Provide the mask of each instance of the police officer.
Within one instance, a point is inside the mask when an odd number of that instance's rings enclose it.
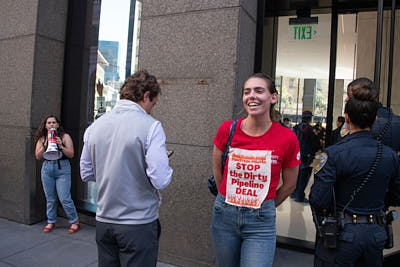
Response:
[[[378,107],[377,117],[378,117],[371,130],[371,132],[374,137],[378,137],[382,131],[388,121],[391,120],[390,124],[388,129],[384,135],[380,137],[382,141],[385,145],[389,146],[397,152],[400,152],[400,117],[392,113],[391,109],[384,108],[380,102]]]
[[[377,113],[377,119],[373,125],[371,129],[372,135],[376,138],[380,135],[383,144],[389,146],[393,149],[398,153],[400,152],[400,138],[397,137],[400,136],[400,117],[392,113],[390,109],[386,108],[379,102],[379,107]],[[374,89],[373,82],[367,78],[359,78],[348,84],[347,90],[348,97],[352,96],[353,92],[357,91],[358,89],[362,87],[366,89]],[[387,127],[388,128],[385,133],[381,134],[389,119],[390,121]],[[344,129],[341,133],[342,137],[346,136],[349,132]]]
[[[370,129],[375,120],[379,105],[376,100],[377,92],[371,86],[355,84],[359,87],[350,96],[345,107],[345,117],[349,130],[349,135],[342,141],[328,148],[321,156],[320,163],[315,170],[314,183],[311,189],[310,198],[310,203],[317,216],[314,220],[321,238],[317,239],[314,266],[382,266],[382,253],[387,237],[384,222],[385,217],[383,211],[387,206],[400,205],[400,180],[399,159],[397,155],[390,147],[380,144],[371,134]]]

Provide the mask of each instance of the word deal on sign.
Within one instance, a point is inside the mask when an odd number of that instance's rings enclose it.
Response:
[[[306,26],[295,26],[293,27],[294,33],[294,40],[308,40],[312,39],[313,35],[316,35],[316,30],[313,31],[311,24]]]
[[[257,194],[255,189],[251,189],[243,188],[238,187],[237,189],[236,187],[236,194],[238,194],[250,196],[257,197]]]

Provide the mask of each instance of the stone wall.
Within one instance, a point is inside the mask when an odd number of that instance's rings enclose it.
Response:
[[[2,65],[0,72],[1,87],[0,94],[0,193],[0,217],[2,217],[21,222],[28,223],[43,219],[45,214],[44,196],[41,189],[39,164],[34,160],[34,146],[32,137],[42,118],[47,114],[60,115],[63,69],[65,30],[66,26],[68,2],[63,0],[34,0],[30,1],[18,0],[5,0],[1,2],[0,20],[0,61]],[[42,208],[37,206],[43,204]]]
[[[173,180],[168,188],[162,192],[163,198],[160,214],[162,229],[159,260],[185,266],[208,266],[214,264],[210,228],[214,197],[208,192],[207,179],[212,172],[212,157],[213,139],[220,124],[225,120],[231,119],[241,111],[241,90],[244,80],[253,70],[255,49],[257,1],[239,0],[200,1],[169,0],[163,1],[150,0],[143,2],[143,7],[139,54],[139,68],[144,68],[157,77],[162,85],[162,94],[154,110],[154,116],[162,122],[167,138],[167,148],[176,151],[170,159],[174,171]]]

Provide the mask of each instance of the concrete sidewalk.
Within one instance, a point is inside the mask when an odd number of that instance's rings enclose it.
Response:
[[[41,266],[51,267],[76,266],[80,267],[87,266],[93,267],[97,266],[97,249],[95,239],[95,227],[83,224],[81,230],[75,234],[68,234],[67,231],[69,224],[65,219],[59,217],[56,229],[49,233],[43,233],[42,230],[46,222],[30,225],[21,224],[0,218],[0,267],[30,267]],[[274,263],[274,267],[281,266],[289,266],[304,267],[313,265],[313,255],[285,249],[277,248]],[[159,262],[156,267],[174,267],[174,265]]]

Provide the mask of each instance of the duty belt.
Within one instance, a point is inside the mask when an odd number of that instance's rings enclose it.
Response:
[[[345,213],[344,216],[344,224],[382,224],[382,221],[380,216],[378,215],[380,214],[361,215],[357,214],[351,214]]]

